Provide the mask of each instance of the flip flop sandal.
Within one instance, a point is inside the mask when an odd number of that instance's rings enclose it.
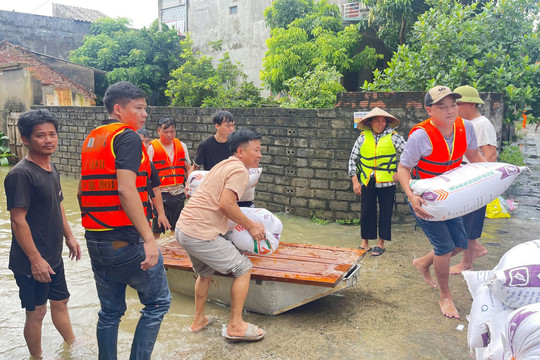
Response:
[[[382,255],[385,251],[385,249],[377,246],[374,248],[373,249],[371,255],[374,256],[378,256]]]
[[[215,323],[218,319],[217,317],[213,316],[208,316],[208,321],[206,325],[199,329],[194,331],[193,329],[192,331],[190,327],[189,330],[189,331],[193,333],[197,333],[207,328],[211,325]]]
[[[228,335],[227,331],[224,336],[228,341],[237,342],[243,341],[248,342],[258,341],[262,339],[265,335],[265,331],[264,330],[260,329],[263,333],[259,334],[259,329],[255,324],[248,323],[248,326],[244,335],[242,336],[234,336]]]
[[[369,252],[370,251],[372,251],[372,248],[370,247],[366,250],[364,247],[360,246],[357,248],[360,249],[365,250]]]

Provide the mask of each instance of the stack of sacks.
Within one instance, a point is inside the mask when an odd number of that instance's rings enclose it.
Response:
[[[266,239],[264,240],[257,241],[252,238],[247,229],[241,225],[229,220],[228,231],[224,237],[233,242],[236,247],[240,250],[248,253],[259,254],[267,254],[272,253],[278,248],[283,227],[282,223],[276,216],[266,209],[260,208],[250,208],[240,207],[241,210],[250,220],[261,223],[264,227],[266,232]]]
[[[239,201],[253,201],[255,196],[255,187],[258,181],[263,169],[261,168],[248,168],[249,174],[249,182],[244,194],[240,197]],[[198,187],[203,181],[206,175],[210,171],[197,170],[192,172],[191,172],[186,183],[186,187],[188,196],[192,196],[195,192]]]
[[[504,345],[503,332],[510,322],[516,309],[540,302],[540,240],[533,240],[518,245],[509,250],[500,260],[497,266],[492,271],[467,271],[463,272],[473,299],[469,320],[469,324],[467,340],[471,351],[475,353],[476,359],[503,359],[505,353],[513,354],[507,359],[514,357],[514,360],[531,359],[524,357],[517,357]],[[508,343],[516,341],[516,337],[507,337]],[[540,348],[536,347],[536,354],[540,357]],[[522,348],[521,344],[514,346]]]

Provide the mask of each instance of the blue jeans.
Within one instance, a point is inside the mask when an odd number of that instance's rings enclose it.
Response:
[[[99,359],[113,360],[117,359],[117,337],[120,320],[126,310],[125,293],[127,284],[137,290],[140,301],[144,306],[137,326],[132,344],[130,359],[150,359],[153,349],[164,315],[168,312],[171,298],[161,254],[158,263],[150,269],[144,271],[139,267],[145,256],[143,244],[129,244],[115,250],[111,242],[103,241],[96,241],[87,237],[87,244],[101,307],[97,327],[97,337],[99,352]]]

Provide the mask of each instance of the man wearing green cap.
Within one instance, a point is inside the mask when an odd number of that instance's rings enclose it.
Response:
[[[497,160],[497,137],[495,129],[491,122],[484,116],[480,113],[478,105],[484,103],[476,89],[470,86],[466,85],[457,88],[453,91],[463,96],[457,102],[459,116],[472,122],[477,140],[477,144],[480,151],[489,162],[493,162]],[[462,271],[472,269],[474,260],[483,255],[487,254],[487,250],[478,240],[481,236],[486,210],[485,206],[473,212],[463,216],[463,220],[468,239],[468,248],[463,251],[463,258],[461,262],[455,265],[450,268],[450,274],[457,275],[462,273]]]

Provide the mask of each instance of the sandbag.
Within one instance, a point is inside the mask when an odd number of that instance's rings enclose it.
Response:
[[[508,310],[512,311],[513,309],[509,307],[492,294],[488,286],[485,285],[485,281],[490,277],[492,271],[469,271],[461,272],[467,283],[467,285],[473,299],[470,312],[468,319],[469,323],[467,335],[467,341],[470,349],[475,348],[482,348],[488,346],[490,341],[490,334],[488,324],[495,317]]]
[[[484,352],[483,353],[483,360],[499,360],[503,359],[504,353],[504,349],[502,339],[502,334],[505,328],[507,317],[515,310],[509,309],[499,313],[491,319],[486,323],[489,337],[489,343]]]
[[[486,284],[494,295],[508,306],[515,309],[527,305],[540,302],[540,239],[526,242],[513,247],[505,253],[486,281]]]
[[[249,180],[248,185],[244,194],[240,197],[239,201],[250,201],[254,200],[255,194],[255,187],[262,172],[263,168],[248,168],[249,174]],[[192,172],[191,172],[186,183],[186,187],[188,195],[191,196],[193,195],[198,187],[202,182],[204,178],[209,171],[197,170]]]
[[[536,360],[540,359],[540,303],[525,306],[515,310],[507,318],[502,337],[504,352],[504,359],[525,360]]]
[[[410,185],[414,193],[421,196],[428,204],[422,205],[423,209],[433,217],[428,221],[442,221],[460,217],[476,210],[486,205],[503,193],[523,170],[528,168],[505,163],[487,162],[467,164],[435,177],[427,179],[411,180]]]
[[[258,182],[258,181],[263,169],[261,168],[252,168],[248,169],[250,177],[249,178],[249,182],[246,190],[244,194],[240,197],[239,201],[253,201],[255,197],[255,187]]]
[[[192,171],[189,176],[185,185],[187,192],[188,196],[193,196],[193,195],[198,187],[201,183],[208,171],[198,170],[194,171]]]
[[[228,231],[225,238],[232,241],[239,250],[249,253],[260,254],[270,254],[278,248],[283,226],[280,220],[268,210],[261,208],[248,208],[242,207],[241,210],[245,215],[253,221],[261,223],[265,227],[266,235],[266,239],[264,240],[256,241],[252,238],[247,229],[241,225],[229,220]]]

